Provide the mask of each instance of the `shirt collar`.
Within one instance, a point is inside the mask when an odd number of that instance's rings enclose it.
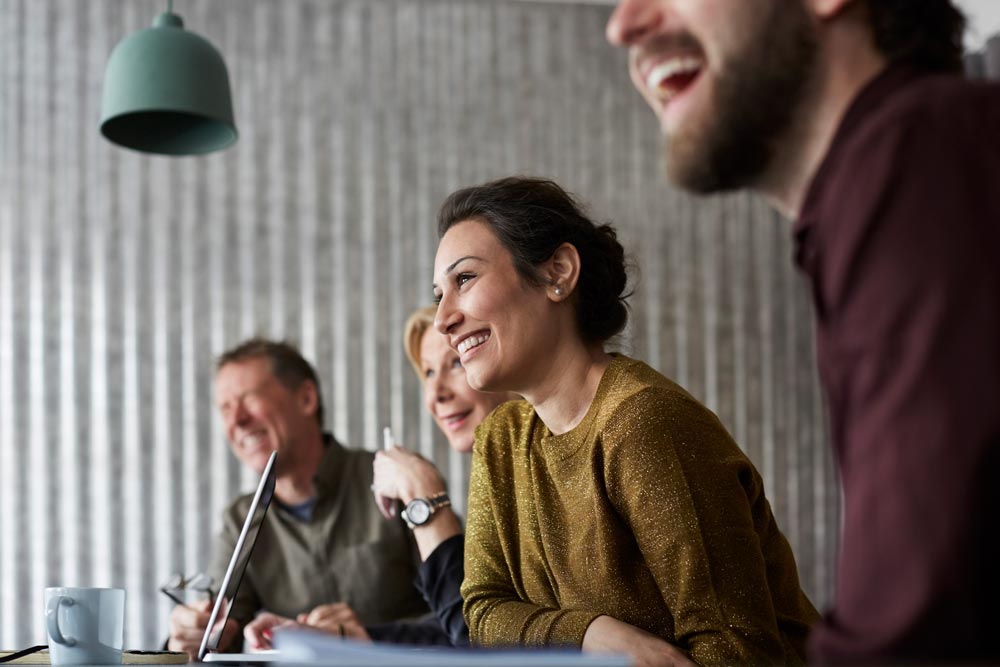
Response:
[[[811,180],[798,218],[793,226],[793,234],[797,242],[801,242],[816,221],[818,212],[822,210],[821,201],[828,173],[835,168],[848,138],[871,112],[878,107],[889,97],[916,77],[920,76],[922,72],[909,66],[897,64],[890,64],[863,86],[848,107],[837,128],[830,146],[819,167]]]

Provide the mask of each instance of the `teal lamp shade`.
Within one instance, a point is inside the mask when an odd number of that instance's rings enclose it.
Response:
[[[100,129],[103,135],[115,144],[143,152],[171,155],[203,154],[227,147],[237,139],[227,70],[221,55],[209,42],[197,34],[184,30],[181,17],[166,11],[154,20],[153,27],[133,33],[120,42],[111,53],[105,72]]]

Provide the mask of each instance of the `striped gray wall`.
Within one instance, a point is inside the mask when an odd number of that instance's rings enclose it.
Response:
[[[778,516],[795,549],[806,589],[819,605],[828,601],[840,503],[824,441],[821,400],[814,375],[808,297],[791,264],[788,225],[746,195],[698,201],[665,187],[655,121],[628,84],[623,54],[604,44],[608,6],[446,0],[180,0],[175,4],[189,28],[207,36],[225,54],[232,77],[240,139],[233,149],[201,159],[148,157],[114,148],[97,131],[103,66],[114,43],[148,24],[165,3],[146,0],[0,0],[0,648],[43,642],[42,588],[49,585],[124,586],[128,591],[127,646],[154,648],[164,638],[169,605],[155,590],[170,573],[202,567],[224,502],[253,481],[229,455],[210,398],[212,357],[253,333],[295,339],[321,372],[332,431],[350,445],[376,449],[383,424],[443,466],[457,498],[464,498],[468,462],[451,456],[422,408],[419,389],[400,347],[401,326],[411,308],[429,302],[436,205],[455,187],[515,172],[549,175],[590,201],[598,217],[616,222],[639,268],[632,323],[621,346],[685,385],[717,412],[759,467]]]

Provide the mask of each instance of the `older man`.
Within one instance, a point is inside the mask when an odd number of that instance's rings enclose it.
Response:
[[[223,638],[230,648],[238,644],[239,630],[261,609],[321,626],[381,623],[424,613],[427,607],[412,583],[419,563],[410,534],[402,520],[385,522],[371,496],[373,453],[345,448],[323,430],[323,407],[318,378],[310,364],[291,345],[254,338],[227,352],[218,359],[215,382],[215,399],[233,452],[239,461],[260,475],[271,453],[277,451],[275,498],[259,534],[252,558],[232,606],[229,628]],[[169,648],[195,656],[211,611],[207,604],[175,607],[171,615]],[[253,495],[246,495],[236,499],[225,511],[223,530],[215,546],[211,574],[221,581]]]
[[[1000,86],[967,81],[960,75],[964,18],[948,0],[621,0],[606,29],[610,42],[629,48],[631,79],[656,113],[665,138],[669,175],[682,187],[704,193],[750,186],[793,222],[797,263],[811,281],[816,315],[817,354],[845,497],[844,531],[833,606],[811,638],[812,660],[826,662],[961,660],[1000,661],[996,630],[1000,623],[1000,551],[996,529],[1000,464],[1000,201]]]

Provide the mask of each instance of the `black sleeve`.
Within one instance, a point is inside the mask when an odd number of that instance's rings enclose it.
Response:
[[[407,622],[393,622],[367,626],[366,630],[373,641],[380,642],[421,646],[435,645],[440,646],[451,646],[451,642],[435,615],[428,614],[418,620]]]
[[[418,579],[416,585],[447,635],[451,645],[458,647],[469,647],[469,632],[462,611],[463,602],[459,591],[464,577],[464,535],[460,534],[443,541],[420,566]]]

